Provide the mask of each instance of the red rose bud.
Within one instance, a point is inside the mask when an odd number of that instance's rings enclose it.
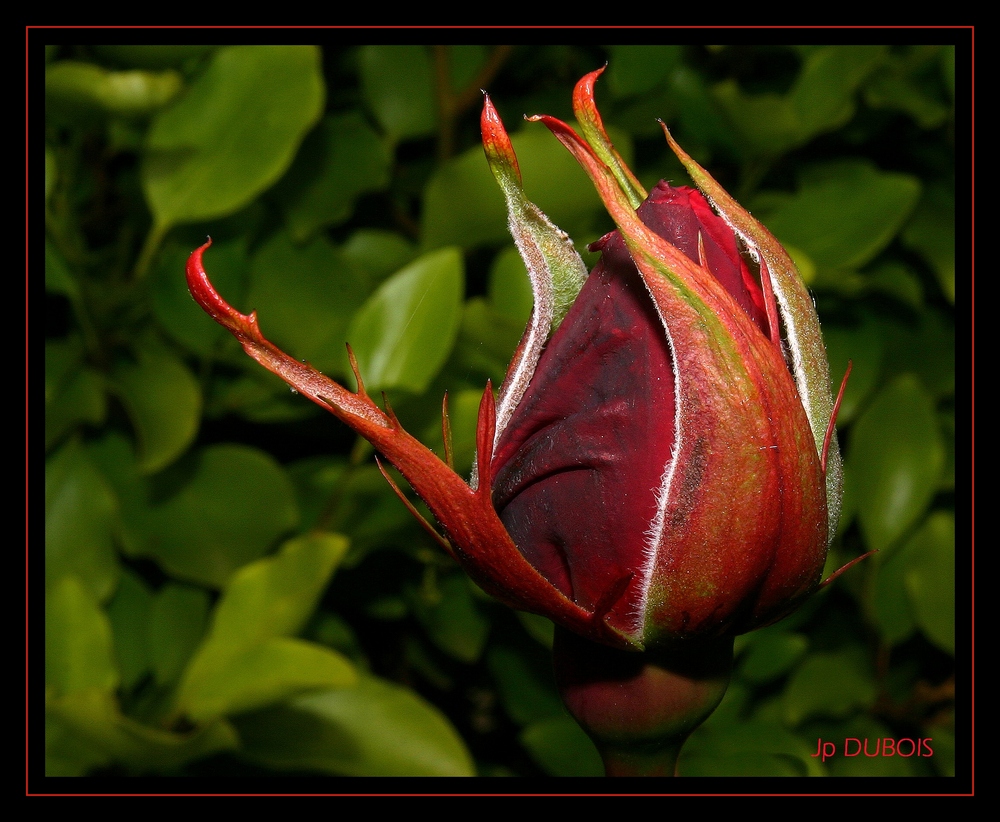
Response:
[[[736,616],[745,630],[744,604],[748,588],[755,588],[766,568],[745,571],[748,561],[740,535],[731,543],[728,523],[739,523],[747,538],[761,542],[769,536],[756,520],[747,523],[729,497],[721,512],[704,512],[707,528],[688,509],[713,496],[710,476],[739,454],[719,452],[710,431],[691,433],[700,440],[688,462],[671,466],[676,443],[688,433],[677,429],[677,390],[685,375],[677,374],[664,323],[618,231],[591,246],[603,255],[538,362],[533,379],[499,440],[493,460],[493,499],[501,519],[522,553],[561,591],[589,609],[596,609],[608,590],[621,583],[624,592],[605,618],[626,635],[648,631],[636,618],[651,603],[647,594],[662,573],[674,578],[660,582],[673,603],[666,628],[675,637],[731,631]],[[740,254],[733,231],[713,213],[699,191],[659,184],[637,211],[641,221],[696,261],[700,236],[707,267],[766,338],[769,329],[761,291]],[[826,506],[820,505],[806,534],[796,572],[809,575],[795,583],[797,593],[814,585],[826,554]],[[773,463],[751,454],[745,464],[747,486]],[[671,471],[679,502],[671,507],[663,490]],[[763,499],[779,490],[765,486],[746,491]],[[812,471],[814,499],[820,500],[818,467]],[[767,551],[781,551],[779,540],[771,538]],[[650,532],[659,519],[659,534]],[[741,406],[730,413],[747,414]]]
[[[215,292],[200,265],[204,248],[194,251],[188,263],[188,284],[196,300],[241,341],[247,353],[364,436],[401,472],[441,525],[444,546],[482,588],[513,607],[541,614],[582,637],[624,650],[667,649],[694,640],[723,639],[781,619],[817,588],[839,508],[840,470],[826,360],[815,311],[794,265],[776,240],[668,138],[701,191],[660,182],[648,196],[608,139],[592,96],[599,70],[579,81],[573,103],[583,136],[554,118],[538,117],[569,149],[591,177],[618,228],[593,245],[603,256],[589,277],[571,242],[524,194],[512,144],[488,97],[482,114],[483,147],[507,202],[510,229],[528,270],[535,298],[533,313],[496,401],[488,384],[480,408],[475,468],[469,484],[404,431],[392,412],[379,409],[366,393],[360,376],[355,394],[277,349],[260,334],[255,314],[241,315]]]

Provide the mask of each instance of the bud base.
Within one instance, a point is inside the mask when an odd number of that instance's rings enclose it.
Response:
[[[680,750],[690,734],[713,712],[724,696],[731,674],[733,655],[733,637],[699,643],[689,647],[642,653],[629,653],[591,642],[556,626],[553,652],[557,687],[570,713],[594,742],[603,758],[607,776],[674,776]]]

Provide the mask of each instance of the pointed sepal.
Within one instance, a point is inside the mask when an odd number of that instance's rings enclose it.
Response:
[[[204,270],[203,255],[211,240],[190,255],[186,269],[189,291],[202,308],[235,336],[249,356],[287,382],[293,388],[340,419],[369,442],[401,473],[438,521],[453,554],[474,581],[489,594],[513,608],[545,615],[585,637],[623,649],[641,649],[641,640],[610,628],[600,616],[579,606],[555,588],[520,554],[493,508],[489,487],[490,469],[496,423],[496,408],[491,386],[487,386],[481,402],[477,438],[479,468],[486,481],[481,489],[475,491],[431,451],[405,431],[391,410],[383,411],[369,398],[352,357],[359,388],[356,394],[282,351],[262,335],[255,313],[241,314],[218,294]]]
[[[596,104],[594,92],[595,83],[606,68],[602,67],[583,77],[576,85],[573,96],[573,108],[576,118],[580,125],[583,137],[597,156],[610,169],[634,210],[647,198],[647,192],[615,148],[605,128]]]
[[[668,143],[697,186],[745,243],[750,253],[759,260],[762,268],[766,267],[777,302],[799,396],[805,409],[818,453],[825,453],[826,485],[828,516],[828,540],[832,541],[838,525],[842,497],[843,467],[835,432],[824,447],[833,413],[833,405],[828,360],[814,303],[791,257],[769,230],[741,206],[714,178],[677,144],[664,124],[663,129]]]
[[[481,126],[485,155],[504,195],[507,207],[509,228],[529,275],[533,296],[533,306],[531,318],[508,368],[506,377],[500,391],[497,416],[497,434],[502,433],[533,375],[541,350],[551,334],[560,323],[579,292],[587,275],[586,266],[567,235],[550,221],[536,205],[527,199],[522,188],[520,171],[510,138],[488,95],[484,95]],[[472,483],[479,483],[475,472]]]

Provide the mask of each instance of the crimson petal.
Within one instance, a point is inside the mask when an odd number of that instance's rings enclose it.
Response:
[[[603,259],[592,272],[569,313],[543,353],[530,386],[499,442],[493,460],[493,500],[501,520],[520,551],[555,587],[587,611],[598,611],[606,592],[645,564],[647,528],[656,514],[656,494],[672,448],[674,428],[674,377],[671,355],[661,321],[622,240],[616,233],[605,242]],[[610,606],[609,624],[625,633],[637,632],[636,612],[627,595]]]

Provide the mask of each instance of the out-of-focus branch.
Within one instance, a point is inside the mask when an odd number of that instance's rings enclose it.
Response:
[[[472,81],[464,88],[456,92],[452,92],[450,80],[448,46],[432,46],[436,90],[440,121],[437,156],[439,162],[451,157],[455,150],[455,125],[462,113],[473,106],[478,106],[481,100],[481,91],[497,74],[512,52],[514,47],[507,44],[495,47]]]

